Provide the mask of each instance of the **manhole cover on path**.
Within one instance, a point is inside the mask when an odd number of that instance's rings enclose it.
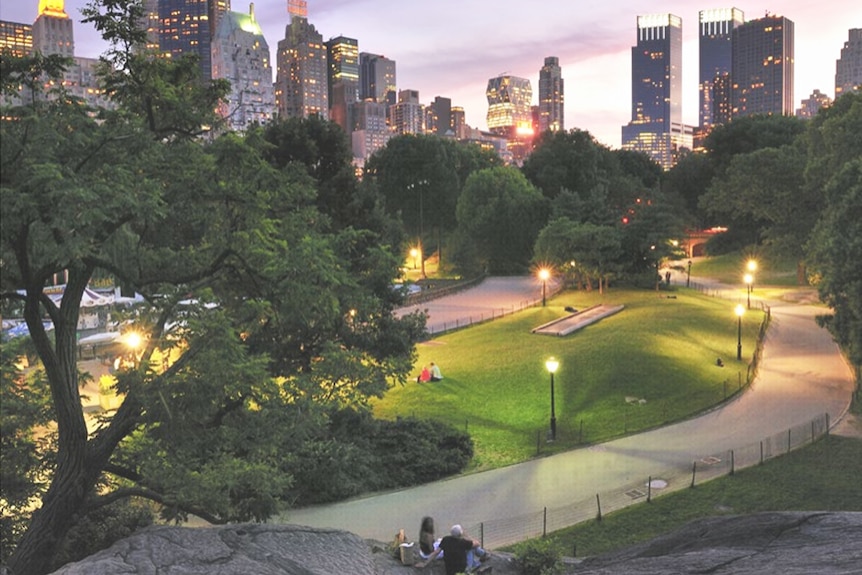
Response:
[[[668,487],[668,481],[661,479],[651,479],[647,484],[647,486],[653,489],[662,489]]]

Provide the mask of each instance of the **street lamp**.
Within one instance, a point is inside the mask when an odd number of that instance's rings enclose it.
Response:
[[[545,307],[546,305],[546,293],[547,281],[550,277],[550,271],[546,268],[539,269],[538,276],[542,283],[542,306]]]
[[[415,183],[412,183],[407,186],[409,190],[418,189],[419,193],[419,242],[418,249],[420,257],[421,267],[421,278],[426,279],[424,254],[422,244],[424,232],[424,216],[423,212],[424,206],[424,186],[428,184],[428,180],[421,180]]]
[[[753,276],[754,272],[756,272],[758,266],[756,260],[752,259],[750,259],[747,263],[747,269],[752,275],[752,282],[753,282]],[[752,283],[751,290],[752,292],[753,290],[753,283]]]
[[[550,374],[551,404],[550,429],[552,441],[556,439],[556,427],[555,406],[554,383],[554,375],[559,366],[559,362],[552,357],[545,362],[546,368]]]
[[[751,310],[751,300],[750,295],[751,295],[753,279],[753,275],[749,273],[744,275],[744,281],[747,285],[747,308]]]
[[[419,252],[417,248],[411,248],[410,251],[410,255],[413,259],[413,267],[414,271],[417,267],[417,265],[416,261],[419,254]]]
[[[741,325],[742,317],[745,312],[745,308],[740,304],[738,304],[735,309],[735,312],[738,318],[738,334],[737,355],[737,359],[739,362],[742,358],[741,330]]]
[[[692,261],[688,259],[687,266],[687,273],[686,288],[690,287],[690,281],[691,273]]]

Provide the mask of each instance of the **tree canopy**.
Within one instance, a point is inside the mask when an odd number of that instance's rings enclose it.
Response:
[[[20,305],[50,394],[50,417],[56,424],[56,456],[45,453],[51,473],[30,477],[41,503],[16,546],[4,538],[4,551],[15,549],[7,563],[16,575],[47,573],[75,520],[131,495],[157,503],[165,519],[181,518],[190,512],[214,522],[265,520],[287,500],[302,459],[297,446],[318,433],[336,410],[361,407],[389,386],[406,379],[425,320],[419,315],[396,319],[391,312],[399,298],[389,287],[401,264],[377,229],[351,225],[336,227],[318,207],[320,175],[273,162],[271,144],[252,131],[246,138],[228,133],[211,141],[197,138],[212,112],[211,101],[186,83],[187,62],[151,61],[124,50],[126,74],[111,77],[121,105],[117,111],[93,111],[66,99],[5,110],[0,125],[0,203],[0,253],[3,303]],[[90,434],[81,405],[77,342],[79,313],[83,291],[95,276],[108,276],[140,293],[145,303],[130,309],[120,329],[139,333],[145,342],[114,375],[123,404]],[[103,29],[132,31],[121,25],[128,2],[106,2],[108,15],[90,14]],[[55,274],[68,277],[59,306],[42,292]],[[24,394],[17,375],[11,378],[4,358],[4,409],[7,387],[16,386]],[[341,174],[346,166],[333,166],[329,173]],[[173,89],[180,79],[188,89]]]

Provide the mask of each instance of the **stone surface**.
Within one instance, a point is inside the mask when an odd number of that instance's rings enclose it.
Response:
[[[693,573],[708,573],[712,575],[758,575],[778,572],[784,575],[846,575],[862,573],[862,513],[797,512],[793,513],[763,513],[744,516],[722,516],[695,521],[678,530],[639,545],[599,557],[586,559],[566,573],[584,575],[673,575]]]
[[[415,574],[440,575],[444,573],[442,560],[422,570],[400,564],[386,543],[365,540],[345,531],[310,528],[293,525],[248,524],[207,528],[153,527],[142,531],[82,561],[62,567],[54,575],[119,575],[123,574],[162,575],[401,575]],[[565,575],[676,575],[694,573],[709,573],[713,575],[796,574],[849,575],[862,573],[862,513],[798,512],[714,517],[693,522],[678,530],[642,544],[596,558],[566,560]],[[519,570],[510,555],[494,552],[490,561],[494,575],[519,575]]]

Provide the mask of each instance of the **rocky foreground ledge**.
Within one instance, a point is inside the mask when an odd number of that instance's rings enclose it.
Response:
[[[288,525],[245,524],[203,528],[189,528],[162,526],[148,528],[82,561],[64,566],[54,575],[108,575],[131,574],[188,575],[402,575],[423,573],[437,575],[443,572],[441,564],[421,570],[401,565],[390,552],[386,543],[364,540],[349,532]],[[771,573],[837,575],[859,574],[862,564],[862,512],[795,512],[716,517],[693,522],[681,529],[648,542],[603,556],[581,560],[566,559],[566,574],[599,575],[674,575],[696,573],[747,575]],[[520,573],[511,557],[496,552],[491,560],[494,575],[516,575]]]

